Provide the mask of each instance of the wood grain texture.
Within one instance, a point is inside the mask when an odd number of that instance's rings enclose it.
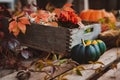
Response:
[[[84,65],[80,65],[82,66],[86,69],[90,69],[89,70],[85,70],[81,71],[82,75],[83,76],[76,75],[76,73],[73,73],[69,75],[64,76],[64,78],[66,78],[68,80],[88,80],[93,77],[96,73],[95,74],[95,70],[91,70],[90,68],[92,67],[92,64],[86,64]],[[113,62],[117,59],[117,48],[113,48],[107,51],[102,55],[98,61],[102,62],[103,64],[104,62],[104,68],[111,64]],[[94,64],[94,69],[95,69],[101,66],[100,64],[96,64],[95,66]],[[69,71],[69,72],[62,74],[61,76],[65,74],[68,74],[72,72],[73,71]],[[118,50],[120,51],[120,47]],[[58,80],[58,78],[55,79]],[[119,57],[120,57],[120,56],[119,55]]]
[[[59,67],[55,72],[56,73],[52,74],[52,76],[46,80],[49,80],[67,71],[73,68],[74,66],[75,68],[75,64],[73,63],[69,64],[64,64],[60,66]],[[45,80],[45,76],[47,76],[47,74],[43,72],[31,72],[31,76],[30,76],[29,80]],[[0,78],[0,80],[17,80],[16,76],[17,72],[17,71],[13,73],[4,77]],[[42,69],[47,70],[49,70],[49,72],[51,68],[50,67],[46,67]]]
[[[102,76],[97,80],[120,80],[120,61],[117,65],[117,69],[111,69],[108,71]]]

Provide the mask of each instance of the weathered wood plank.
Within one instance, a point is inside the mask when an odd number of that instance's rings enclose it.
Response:
[[[73,72],[71,71],[70,71],[66,73],[62,74],[64,75],[64,74],[68,74],[69,75],[65,75],[64,77],[65,78],[68,80],[87,80],[91,78],[92,77],[94,77],[92,76],[96,74],[95,71],[95,70],[92,70],[90,69],[93,65],[89,64],[85,64],[87,65],[80,65],[82,66],[86,69],[88,70],[85,70],[81,71],[82,75],[83,76],[76,75],[76,73],[69,74],[69,73]],[[102,62],[102,64],[103,62],[105,66],[104,69],[106,67],[116,60],[117,58],[117,48],[112,48],[114,49],[111,49],[107,51],[102,55],[98,61]],[[95,69],[101,66],[100,64],[96,64],[95,66],[94,64],[94,68]],[[118,49],[120,52],[120,48],[118,48]],[[58,80],[58,78],[55,79]],[[120,56],[119,55],[119,57],[120,57]],[[61,76],[62,76],[63,75],[61,75]]]
[[[64,64],[59,67],[55,72],[56,73],[52,74],[52,78],[54,78],[54,77],[59,75],[67,71],[72,69],[75,65],[76,64],[73,63],[69,64]],[[45,76],[47,76],[47,74],[43,72],[31,72],[31,78],[30,76],[29,80],[44,80]],[[0,78],[0,80],[9,80],[7,79],[12,80],[17,80],[16,76],[17,72],[15,72],[11,74],[4,77]],[[50,70],[52,68],[48,67],[43,69],[47,70]],[[48,80],[51,79],[50,77]]]
[[[120,80],[120,61],[117,65],[117,69],[111,69],[108,71],[102,76],[97,80]]]
[[[3,69],[1,70],[0,71],[0,78],[5,76],[14,72],[14,70],[10,69],[12,70],[7,69]]]

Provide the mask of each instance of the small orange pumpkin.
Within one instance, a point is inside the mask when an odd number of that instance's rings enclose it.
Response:
[[[88,9],[90,10],[85,10],[80,13],[80,18],[84,21],[95,22],[99,22],[99,19],[106,17],[108,17],[109,18],[111,22],[116,22],[116,19],[112,12],[108,12],[103,9],[104,10],[98,10]]]

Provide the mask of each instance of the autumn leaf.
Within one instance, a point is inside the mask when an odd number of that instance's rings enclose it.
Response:
[[[56,22],[48,22],[47,24],[51,26],[58,27],[58,23]]]
[[[95,73],[100,73],[102,70],[102,66],[98,67],[96,70],[95,68]]]
[[[114,68],[117,69],[117,63],[115,63],[111,65],[111,68],[114,69]]]
[[[19,33],[21,31],[17,28],[13,30],[13,33],[16,37]]]
[[[29,19],[25,17],[21,16],[17,17],[19,16],[14,16],[13,19],[14,20],[9,23],[9,31],[14,33],[12,34],[16,36],[20,33],[20,31],[25,34],[26,30],[26,24],[30,24]]]
[[[16,27],[17,23],[16,21],[12,21],[9,25],[9,31],[12,32],[15,27]]]
[[[25,34],[26,30],[26,26],[20,22],[18,22],[18,27],[22,32],[23,33]]]
[[[37,13],[32,13],[30,15],[32,18],[36,18],[37,17]]]
[[[20,22],[24,24],[30,24],[29,19],[25,17],[21,17],[20,19],[19,17]]]
[[[66,11],[70,11],[74,12],[74,10],[70,7],[66,7],[62,9]]]
[[[69,3],[66,4],[62,7],[71,7],[73,5]]]
[[[104,65],[104,63],[99,61],[96,61],[95,64],[99,64]]]
[[[55,12],[58,17],[59,17],[61,10],[62,9],[56,8],[55,9],[53,12],[54,14]]]
[[[76,69],[76,74],[82,76],[82,74],[80,70],[78,69]]]
[[[72,6],[72,4],[68,4],[70,3],[66,4],[63,6],[63,10],[68,11],[73,11],[73,12],[75,11],[71,8]]]
[[[87,63],[94,64],[96,63],[92,61],[90,61]]]

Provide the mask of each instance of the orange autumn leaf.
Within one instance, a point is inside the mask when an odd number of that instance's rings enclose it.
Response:
[[[48,18],[49,16],[48,12],[43,10],[39,10],[38,15],[38,17],[44,21],[44,22],[48,22]]]
[[[52,12],[55,13],[56,13],[57,17],[60,13],[61,11],[61,9],[55,8],[56,9]]]
[[[69,3],[66,4],[62,7],[71,7],[73,5]]]
[[[50,23],[46,23],[51,26],[58,27],[58,23],[56,22],[48,22]]]
[[[35,20],[35,21],[38,25],[40,22],[40,18],[36,17]]]
[[[13,30],[13,35],[16,36],[20,33],[20,30],[17,28]]]
[[[17,23],[16,21],[12,21],[9,25],[9,31],[12,32],[15,27],[16,27]]]
[[[68,3],[63,6],[63,10],[68,11],[75,11],[71,8],[72,6],[73,5]]]
[[[19,17],[20,22],[24,24],[30,24],[29,19],[25,17],[21,17],[20,19]]]
[[[22,32],[23,33],[25,34],[26,30],[26,26],[20,22],[18,22],[18,27]]]
[[[37,15],[37,13],[32,13],[29,15],[33,18],[35,18]]]
[[[25,34],[26,30],[26,24],[30,24],[29,19],[25,17],[15,17],[17,16],[13,17],[13,21],[9,23],[9,31],[13,33],[13,35],[17,36],[18,35],[20,31]]]
[[[62,9],[66,11],[70,11],[74,12],[74,10],[70,7],[66,7]]]

